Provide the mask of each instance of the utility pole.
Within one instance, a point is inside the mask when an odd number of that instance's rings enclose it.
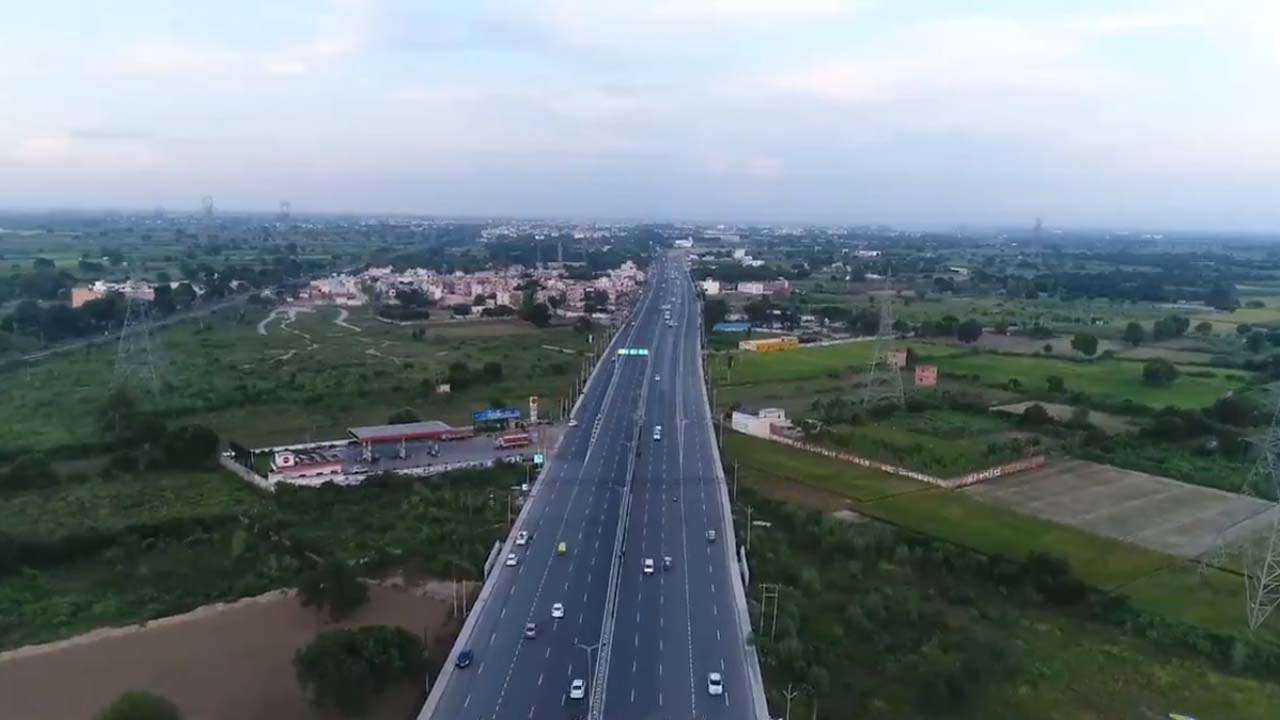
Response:
[[[746,545],[746,550],[750,552],[750,545],[752,522],[751,518],[753,510],[752,506],[747,506],[747,522]]]
[[[763,624],[766,608],[769,601],[773,600],[773,611],[769,634],[770,639],[772,640],[776,629],[776,621],[778,606],[780,600],[781,586],[776,583],[762,583],[759,585],[760,591],[760,619],[759,623],[761,632],[763,632],[764,628]]]
[[[734,465],[732,499],[735,503],[737,494],[738,480],[739,463],[735,459]]]

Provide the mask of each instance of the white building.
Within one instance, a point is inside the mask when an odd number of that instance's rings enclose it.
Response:
[[[719,281],[712,278],[707,278],[702,281],[700,285],[706,296],[718,296],[721,292],[721,284]]]
[[[746,412],[736,411],[732,412],[731,427],[736,431],[758,437],[767,438],[791,427],[791,423],[786,417],[785,410],[778,408],[764,408],[753,414]]]

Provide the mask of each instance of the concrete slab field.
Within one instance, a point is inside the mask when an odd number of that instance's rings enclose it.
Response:
[[[1278,514],[1277,505],[1256,498],[1190,484],[1163,477],[1080,460],[1055,460],[1036,470],[979,483],[963,490],[975,498],[1105,536],[1184,558],[1194,558],[1214,549],[1221,541],[1235,542],[1269,529]]]

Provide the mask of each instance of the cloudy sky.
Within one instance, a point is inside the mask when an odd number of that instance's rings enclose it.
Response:
[[[205,193],[226,209],[271,209],[287,198],[297,211],[394,211],[451,214],[891,223],[906,226],[1029,224],[1039,215],[1050,225],[1280,229],[1280,4],[1267,0],[1179,2],[872,0],[308,0],[229,0],[184,8],[171,0],[39,1],[5,14],[0,50],[0,208],[95,207],[194,209]]]

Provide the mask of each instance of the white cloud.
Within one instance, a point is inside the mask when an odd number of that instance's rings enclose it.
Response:
[[[225,73],[241,65],[242,58],[226,47],[197,43],[184,43],[172,40],[146,40],[130,46],[108,58],[103,64],[94,66],[97,71],[112,75],[137,76],[208,75]]]

